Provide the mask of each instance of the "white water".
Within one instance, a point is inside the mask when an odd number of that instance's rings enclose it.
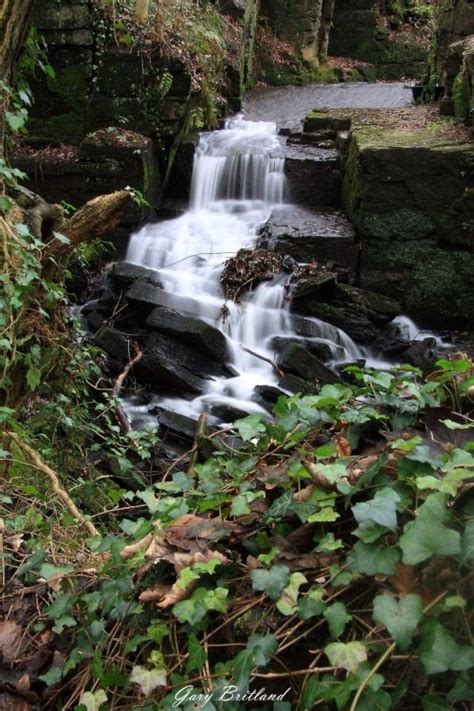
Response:
[[[191,299],[189,309],[193,314],[219,327],[226,335],[229,347],[229,360],[236,372],[235,377],[210,379],[207,392],[191,401],[178,398],[160,398],[160,403],[167,408],[194,417],[212,403],[229,404],[249,412],[261,411],[260,406],[251,401],[255,385],[277,385],[277,374],[269,361],[277,358],[270,341],[276,336],[297,337],[281,277],[262,284],[246,297],[241,305],[227,301],[228,315],[225,319],[220,315],[224,300],[220,277],[225,261],[240,249],[254,245],[258,228],[268,217],[272,209],[283,203],[285,194],[284,162],[275,124],[267,122],[250,122],[238,117],[227,122],[223,130],[202,135],[194,160],[190,210],[180,218],[148,225],[132,236],[127,255],[127,261],[156,269],[160,275],[163,286],[169,294]],[[330,344],[333,362],[367,358],[368,353],[362,350],[340,329],[315,319],[303,319],[313,341]],[[248,351],[261,355],[263,360]]]

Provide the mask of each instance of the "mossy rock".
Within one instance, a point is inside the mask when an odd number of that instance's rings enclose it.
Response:
[[[311,132],[323,130],[343,131],[350,130],[351,126],[351,121],[350,117],[339,117],[329,112],[323,111],[312,111],[304,118],[304,132]]]

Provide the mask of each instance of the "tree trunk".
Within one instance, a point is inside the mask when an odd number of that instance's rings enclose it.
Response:
[[[333,23],[333,19],[335,0],[323,0],[320,29],[319,30],[319,59],[320,63],[326,63],[328,58],[328,52],[330,32]]]
[[[136,0],[135,5],[135,9],[134,13],[136,18],[143,24],[145,24],[148,18],[149,12],[149,0]]]
[[[10,101],[8,87],[14,90],[18,61],[22,52],[29,27],[32,11],[36,0],[0,0],[0,78],[8,89],[2,91],[0,86],[0,159],[4,156],[5,129],[4,114],[9,108]]]

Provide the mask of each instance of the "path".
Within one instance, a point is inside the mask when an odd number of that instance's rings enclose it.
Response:
[[[398,108],[412,105],[412,92],[403,82],[377,84],[359,83],[323,84],[312,83],[304,86],[273,87],[252,90],[247,94],[244,106],[245,116],[250,120],[260,120],[275,121],[279,127],[297,125],[308,112],[316,108]]]

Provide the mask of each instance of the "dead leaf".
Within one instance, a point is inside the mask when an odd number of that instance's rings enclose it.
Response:
[[[2,655],[5,662],[10,663],[14,662],[21,646],[23,635],[23,630],[21,626],[12,621],[5,620],[0,623],[0,654]]]
[[[293,496],[293,500],[300,503],[302,502],[306,502],[310,499],[312,494],[314,490],[314,485],[310,484],[294,494]]]
[[[339,457],[348,457],[352,455],[352,450],[350,444],[346,438],[342,434],[337,434],[334,438],[337,452]]]
[[[126,560],[132,557],[137,553],[148,548],[153,540],[153,533],[151,532],[143,538],[131,544],[124,547],[121,552],[121,557]]]

